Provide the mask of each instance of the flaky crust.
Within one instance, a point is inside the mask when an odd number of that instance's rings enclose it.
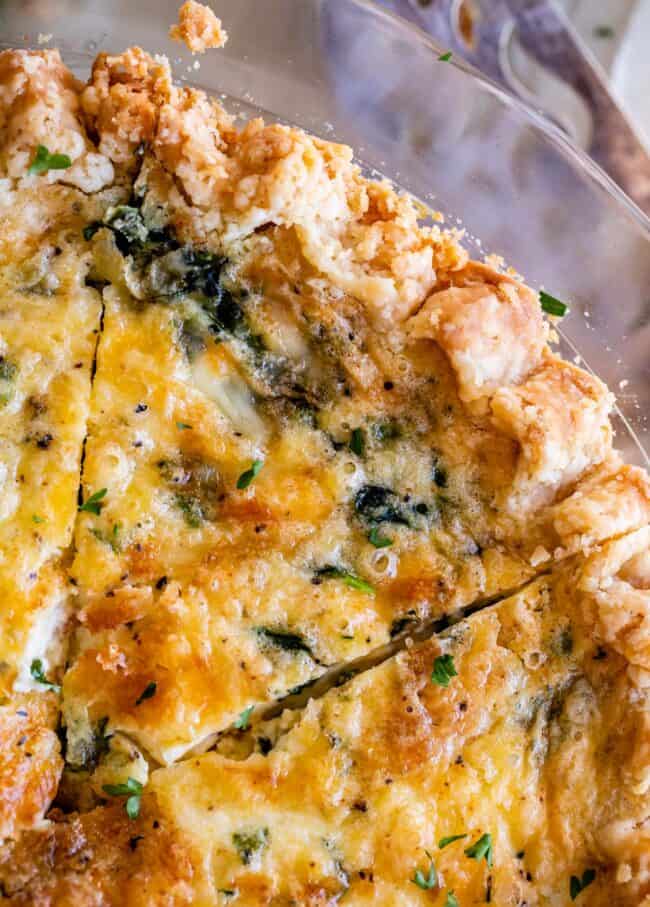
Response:
[[[23,178],[39,144],[69,156],[73,166],[64,170],[50,170],[44,178],[48,183],[61,181],[77,187],[85,192],[96,192],[113,182],[114,172],[110,160],[95,149],[80,121],[79,96],[81,85],[64,65],[57,50],[26,51],[8,50],[0,53],[0,172],[11,178]]]
[[[170,28],[169,35],[172,39],[183,42],[194,53],[201,53],[210,48],[218,48],[224,46],[228,37],[220,21],[208,7],[193,0],[185,0],[179,11],[179,23]]]

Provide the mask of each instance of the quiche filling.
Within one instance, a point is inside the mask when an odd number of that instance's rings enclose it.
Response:
[[[554,354],[549,319],[563,315],[564,304],[501,270],[470,260],[457,235],[441,228],[414,199],[362,176],[348,149],[284,126],[252,121],[239,131],[220,104],[193,88],[174,86],[167,61],[133,48],[115,56],[100,53],[86,85],[75,80],[54,50],[0,52],[0,287],[0,685],[0,880],[3,897],[18,904],[425,904],[643,904],[650,894],[649,554],[650,484],[644,471],[625,465],[612,446],[611,395],[600,381]],[[196,50],[223,43],[226,34],[210,11],[188,0],[176,32]]]

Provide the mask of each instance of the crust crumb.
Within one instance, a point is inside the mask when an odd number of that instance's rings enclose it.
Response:
[[[223,29],[222,24],[210,8],[193,0],[186,0],[179,10],[179,23],[170,27],[169,36],[174,40],[184,43],[192,53],[202,53],[209,48],[219,48],[224,46],[228,38],[227,32]]]

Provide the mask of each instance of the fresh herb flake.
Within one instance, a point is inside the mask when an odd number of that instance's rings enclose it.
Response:
[[[143,786],[140,782],[133,778],[129,777],[126,783],[114,784],[107,784],[102,786],[102,790],[110,796],[115,797],[127,797],[125,804],[125,809],[129,818],[133,820],[137,818],[140,812],[141,798]]]
[[[177,429],[180,431],[188,430],[192,429],[192,425],[179,421],[177,421],[176,424]]]
[[[254,705],[251,705],[242,711],[239,716],[235,719],[234,723],[234,727],[239,730],[247,730],[249,726],[250,722],[250,717],[254,709]]]
[[[89,496],[84,503],[81,504],[78,508],[80,512],[88,512],[98,516],[100,514],[103,504],[102,502],[107,493],[107,488],[103,488]]]
[[[380,535],[380,531],[377,527],[373,527],[368,535],[369,542],[376,548],[383,548],[391,546],[393,543],[392,539]]]
[[[102,789],[110,796],[116,797],[119,796],[129,796],[135,794],[141,794],[143,790],[143,784],[132,777],[128,777],[127,781],[124,783],[102,785]]]
[[[487,833],[481,836],[475,843],[464,850],[465,855],[478,861],[484,858],[489,868],[493,867],[493,847],[491,834]]]
[[[33,514],[32,517],[32,522],[36,524],[40,524],[45,522],[45,518],[44,518],[37,514]]]
[[[441,838],[438,843],[438,848],[443,849],[452,843],[459,840],[466,838],[467,834],[463,834],[448,836]]]
[[[576,900],[579,894],[595,880],[596,876],[596,871],[592,868],[587,868],[584,872],[581,878],[575,876],[571,876],[570,881],[570,894],[571,900]]]
[[[413,879],[411,881],[416,885],[423,890],[429,890],[437,886],[438,881],[437,874],[433,860],[427,852],[427,855],[430,859],[430,863],[427,877],[419,868],[415,871]]]
[[[450,681],[453,676],[457,676],[457,674],[452,655],[446,654],[435,658],[431,679],[434,684],[444,687],[448,686]]]
[[[140,795],[131,795],[126,801],[125,808],[127,815],[131,820],[135,820],[138,816],[140,811],[141,797]]]
[[[444,53],[440,55],[439,54],[438,60],[443,62],[447,62],[451,60],[453,55],[451,51],[448,51]]]
[[[454,890],[449,890],[446,895],[446,898],[443,907],[459,907],[458,901],[453,891]]]
[[[27,171],[29,175],[35,175],[44,173],[50,170],[58,170],[67,169],[72,166],[72,161],[68,155],[59,153],[50,153],[46,147],[42,145],[38,145],[33,159]]]
[[[138,706],[143,702],[151,698],[156,695],[157,689],[157,683],[154,681],[150,681],[146,686],[135,702],[135,705]]]
[[[543,311],[550,315],[558,317],[563,317],[569,310],[568,305],[551,295],[542,290],[539,294],[540,303]]]
[[[361,428],[356,428],[351,431],[351,435],[349,445],[350,450],[356,455],[363,458],[365,451],[365,439],[364,434]]]
[[[375,595],[375,590],[373,586],[365,580],[339,567],[328,565],[318,570],[317,575],[321,577],[340,579],[346,586],[370,595]]]
[[[61,689],[59,685],[51,682],[45,676],[41,659],[34,659],[31,663],[30,668],[30,672],[33,679],[44,686],[48,689],[54,692],[59,693]]]
[[[240,475],[237,481],[237,489],[242,490],[246,489],[259,474],[264,464],[264,460],[254,460],[251,465],[251,467]]]

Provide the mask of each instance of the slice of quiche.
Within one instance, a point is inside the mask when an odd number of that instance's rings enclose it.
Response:
[[[88,247],[99,273],[108,281],[83,476],[85,509],[77,524],[73,576],[79,592],[79,628],[63,691],[71,763],[81,769],[101,726],[128,733],[161,763],[173,761],[232,723],[249,706],[271,702],[342,662],[362,656],[415,625],[457,612],[463,605],[506,593],[565,555],[644,524],[650,515],[647,476],[620,464],[611,449],[610,394],[597,379],[552,354],[538,296],[515,278],[470,261],[455,236],[423,223],[424,211],[386,184],[367,181],[352,163],[350,150],[291,129],[251,122],[239,133],[221,108],[198,91],[174,88],[164,62],[135,49],[116,57],[100,55],[81,101],[91,130],[104,130],[99,148],[116,162],[132,160],[137,175],[129,204],[115,206],[87,226]]]
[[[103,904],[324,904],[549,905],[636,905],[649,903],[648,858],[650,851],[650,719],[648,709],[648,623],[650,612],[650,532],[647,528],[597,548],[588,558],[572,558],[511,596],[333,690],[284,723],[291,729],[278,735],[271,726],[255,729],[260,751],[239,762],[212,752],[152,773],[144,792],[126,766],[102,789],[109,803],[82,815],[59,818],[6,851],[1,875],[9,902],[60,904],[92,898]]]
[[[95,150],[76,114],[78,103],[75,82],[56,52],[0,52],[0,219],[0,565],[0,838],[40,823],[55,794],[63,764],[56,729],[59,721],[58,686],[66,652],[74,591],[65,569],[77,510],[80,467],[89,403],[92,364],[100,325],[101,301],[98,292],[86,283],[92,266],[82,232],[89,218],[101,216],[109,203],[98,193],[113,181],[114,169],[110,161]]]

